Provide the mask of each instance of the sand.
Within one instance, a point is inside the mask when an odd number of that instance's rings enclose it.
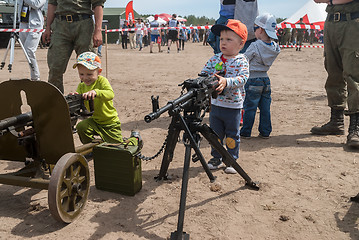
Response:
[[[359,239],[358,227],[359,205],[348,200],[358,193],[358,152],[345,147],[346,136],[315,136],[310,134],[311,127],[325,123],[330,118],[324,86],[327,75],[323,65],[323,49],[307,49],[297,52],[293,49],[283,49],[269,72],[272,84],[272,118],[273,130],[270,140],[257,137],[258,118],[253,129],[253,138],[241,140],[239,164],[253,180],[260,182],[260,190],[256,191],[245,187],[245,182],[240,175],[227,175],[221,170],[213,171],[220,189],[212,192],[210,182],[200,162],[191,163],[184,226],[184,231],[190,234],[190,239],[222,240],[245,239],[291,240],[314,239]],[[0,184],[0,239],[143,239],[160,240],[167,239],[177,227],[181,182],[185,147],[180,141],[176,147],[173,161],[169,167],[170,181],[155,182],[154,178],[159,172],[163,155],[151,161],[142,161],[143,189],[133,197],[98,190],[95,186],[93,161],[89,162],[91,185],[87,204],[80,217],[70,224],[65,225],[54,220],[48,208],[47,191]],[[128,136],[133,128],[140,129],[144,142],[143,155],[152,156],[157,152],[165,139],[170,119],[167,113],[151,123],[144,123],[144,116],[152,111],[151,95],[159,95],[160,107],[180,96],[181,89],[178,84],[189,78],[195,78],[212,54],[211,48],[200,43],[188,43],[183,51],[176,53],[173,46],[170,54],[156,52],[150,54],[148,46],[141,51],[128,49],[124,50],[118,45],[109,45],[107,54],[103,48],[103,75],[107,75],[115,91],[115,103],[122,125],[124,136]],[[13,78],[25,78],[29,76],[28,67],[21,49],[17,47],[15,51],[15,60],[12,74],[5,69],[0,72],[0,82]],[[75,59],[74,53],[65,76],[65,94],[74,91],[79,81],[76,70],[70,68]],[[37,55],[42,77],[46,81],[48,70],[46,60],[47,49],[38,49]],[[23,163],[0,161],[1,173],[17,170]],[[201,144],[201,150],[206,160],[210,160],[210,145],[204,139]],[[81,144],[75,135],[75,145]],[[0,49],[0,56],[4,56],[5,50]],[[208,114],[203,122],[208,124]],[[348,122],[346,117],[345,122],[347,130]]]

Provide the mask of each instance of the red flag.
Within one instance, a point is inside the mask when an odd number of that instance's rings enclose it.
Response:
[[[133,6],[133,1],[131,1],[127,4],[126,9],[126,19],[127,21],[132,20],[134,21],[134,17]]]

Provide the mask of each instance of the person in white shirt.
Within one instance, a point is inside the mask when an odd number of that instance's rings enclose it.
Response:
[[[42,12],[42,10],[46,4],[46,0],[19,0],[18,5],[18,11],[19,15],[20,25],[19,24],[20,29],[42,29],[44,24],[44,18]],[[30,67],[31,76],[31,80],[40,80],[40,74],[37,62],[35,53],[39,44],[41,38],[42,32],[20,32],[19,37],[29,58],[32,68]]]
[[[144,24],[141,19],[138,19],[138,20],[136,24],[137,31],[136,32],[136,47],[140,46],[139,47],[139,51],[141,51],[143,47],[142,44],[143,36],[143,32]]]

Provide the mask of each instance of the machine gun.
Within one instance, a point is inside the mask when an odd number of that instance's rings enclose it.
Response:
[[[86,109],[84,98],[83,100],[82,94],[72,94],[74,95],[69,95],[65,96],[65,98],[69,107],[70,118],[73,131],[74,132],[75,132],[75,128],[74,128],[76,124],[78,119],[84,117],[88,117],[92,115],[94,111],[94,105],[93,100],[88,100],[89,104],[89,110]]]
[[[158,98],[152,97],[153,112],[145,116],[145,121],[148,123],[158,118],[163,113],[168,111],[171,116],[179,111],[183,110],[187,113],[193,113],[196,118],[203,119],[204,115],[199,115],[202,111],[207,112],[210,106],[210,97],[217,98],[218,94],[215,90],[218,85],[218,80],[214,77],[210,77],[206,75],[199,75],[199,77],[195,79],[190,79],[186,80],[178,86],[182,86],[182,92],[187,89],[187,93],[183,94],[176,99],[167,103],[167,105],[159,109]]]
[[[199,148],[201,138],[200,133],[206,138],[210,145],[220,153],[224,162],[227,166],[231,166],[245,179],[246,185],[253,189],[258,190],[259,188],[239,165],[229,152],[220,143],[218,135],[207,125],[202,123],[203,118],[210,107],[210,97],[216,98],[218,94],[215,89],[218,85],[217,77],[210,77],[206,75],[200,75],[195,79],[188,79],[179,85],[183,87],[181,96],[174,100],[169,102],[163,107],[159,109],[158,97],[152,97],[153,112],[145,116],[145,121],[149,123],[167,111],[172,118],[168,130],[167,140],[160,170],[157,180],[167,179],[167,173],[169,165],[173,158],[175,147],[181,130],[183,130],[183,142],[185,146],[185,158],[183,170],[181,194],[177,230],[171,233],[171,240],[176,240],[189,239],[189,234],[183,232],[183,226],[189,175],[189,170],[191,154],[191,148],[196,152],[192,157],[193,162],[200,161],[205,171],[211,182],[215,182],[215,178],[211,172]],[[184,93],[185,89],[188,92]]]

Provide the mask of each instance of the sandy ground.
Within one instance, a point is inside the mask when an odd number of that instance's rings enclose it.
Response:
[[[246,188],[241,175],[227,175],[221,170],[213,172],[221,189],[216,192],[210,190],[210,182],[200,163],[191,163],[184,231],[190,234],[191,239],[229,240],[238,239],[291,239],[359,239],[358,227],[359,205],[348,200],[358,193],[359,154],[345,147],[346,136],[314,136],[309,133],[312,126],[323,124],[329,117],[324,86],[326,75],[323,65],[323,49],[304,49],[300,52],[290,49],[284,49],[269,72],[272,83],[272,110],[273,132],[269,140],[258,138],[257,122],[251,139],[242,140],[239,163],[252,179],[260,182],[260,190],[256,191]],[[177,227],[178,214],[184,153],[184,145],[178,142],[173,161],[170,165],[169,173],[174,179],[166,182],[157,182],[153,179],[159,172],[163,155],[151,161],[144,161],[142,165],[143,186],[141,191],[133,197],[98,190],[95,186],[93,161],[89,161],[91,176],[91,185],[87,205],[80,217],[70,224],[64,225],[53,219],[48,208],[47,191],[43,191],[0,184],[0,239],[145,239],[160,240],[167,239]],[[188,43],[184,52],[167,52],[149,54],[149,48],[138,50],[122,50],[119,45],[110,45],[108,51],[108,64],[106,69],[106,54],[104,49],[103,65],[115,92],[115,102],[122,124],[124,135],[128,136],[131,129],[139,128],[145,143],[142,153],[148,156],[155,154],[161,146],[166,136],[170,119],[166,113],[148,125],[142,118],[152,110],[150,95],[160,95],[160,106],[181,95],[178,84],[189,78],[194,78],[212,54],[211,48],[197,43]],[[13,78],[29,77],[29,70],[21,49],[17,48],[15,52],[15,61],[11,75],[5,68],[0,73],[0,82]],[[68,67],[65,77],[65,93],[74,91],[79,81],[76,70]],[[39,49],[37,54],[43,80],[47,79],[46,49]],[[0,161],[1,172],[9,172],[23,165],[15,162]],[[203,139],[201,146],[202,153],[209,161],[210,145]],[[81,144],[75,135],[75,145]],[[0,57],[6,52],[1,48]],[[74,63],[74,54],[69,63]],[[208,123],[208,115],[203,121]]]

